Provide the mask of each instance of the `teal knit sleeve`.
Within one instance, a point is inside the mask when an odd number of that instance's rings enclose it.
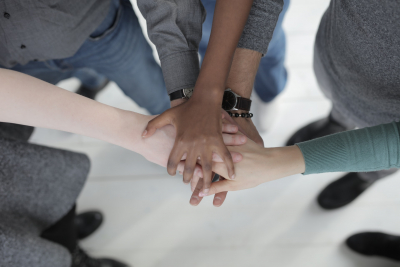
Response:
[[[376,126],[339,133],[297,144],[303,155],[306,167],[304,174],[311,174],[329,172],[366,172],[394,168],[400,168],[400,121]]]

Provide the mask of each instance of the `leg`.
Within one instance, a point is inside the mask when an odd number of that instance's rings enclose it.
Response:
[[[323,27],[320,28],[314,50],[314,71],[320,88],[324,93],[332,102],[332,109],[331,113],[328,117],[312,123],[298,130],[288,141],[286,145],[292,145],[296,143],[306,141],[326,135],[352,129],[358,127],[373,126],[371,125],[359,125],[351,119],[351,114],[343,114],[342,108],[340,108],[341,103],[332,96],[332,92],[341,85],[331,73],[331,70],[324,63],[323,57],[324,57],[322,46],[319,41],[324,35],[320,32]],[[325,209],[334,209],[342,207],[350,203],[359,196],[376,181],[395,172],[397,170],[385,170],[383,171],[364,173],[349,173],[326,186],[318,196],[317,201],[320,206]]]
[[[282,23],[290,3],[290,0],[285,0],[284,3],[283,9],[279,17],[273,36],[269,45],[267,54],[261,59],[259,68],[255,79],[254,88],[257,94],[263,102],[270,102],[284,89],[287,79],[287,72],[284,63],[286,51],[286,38],[282,27]]]
[[[169,100],[166,90],[160,66],[156,62],[153,56],[152,50],[144,37],[137,18],[129,1],[123,0],[118,11],[117,16],[110,27],[102,34],[93,38],[89,38],[80,49],[73,57],[64,60],[66,64],[79,68],[88,67],[116,82],[126,95],[132,99],[140,106],[145,108],[152,114],[157,114],[161,113],[170,107]]]
[[[89,68],[82,68],[75,71],[74,71],[72,75],[80,80],[83,86],[88,89],[91,90],[95,90],[102,86],[106,83],[108,79],[104,76],[98,73],[94,70]]]

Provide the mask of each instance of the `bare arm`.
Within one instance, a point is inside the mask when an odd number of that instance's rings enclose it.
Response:
[[[0,121],[66,131],[99,139],[126,148],[142,155],[148,160],[166,167],[168,156],[172,148],[175,136],[175,129],[170,125],[164,127],[155,133],[154,138],[148,139],[141,138],[141,134],[147,124],[155,116],[148,116],[108,106],[62,89],[22,73],[4,69],[0,69],[0,78],[2,82],[0,86]],[[224,140],[229,144],[240,144],[245,143],[232,135],[224,135]],[[224,128],[225,132],[237,132],[236,128],[226,124]]]
[[[237,48],[235,52],[234,57],[228,79],[226,85],[227,87],[232,89],[236,93],[245,98],[250,98],[253,88],[254,82],[258,69],[262,55],[261,53],[253,50],[245,49],[241,48]],[[253,123],[251,118],[240,118],[233,117],[233,120],[237,123],[239,127],[241,132],[258,144],[263,146],[263,141],[256,128]],[[231,111],[234,112],[241,113],[244,111]],[[262,114],[255,114],[255,116],[259,116]]]

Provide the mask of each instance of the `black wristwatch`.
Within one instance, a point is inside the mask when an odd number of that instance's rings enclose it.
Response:
[[[187,88],[185,89],[181,89],[170,94],[169,93],[170,98],[170,102],[171,101],[179,99],[184,99],[182,98],[188,99],[192,96],[194,88]]]
[[[225,90],[223,98],[222,107],[225,111],[238,110],[250,111],[251,104],[252,100],[242,97],[234,92],[229,88]]]

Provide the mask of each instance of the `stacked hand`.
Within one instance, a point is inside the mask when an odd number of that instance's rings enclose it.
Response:
[[[217,155],[223,162],[226,167],[226,178],[235,179],[233,161],[231,154],[224,144],[224,140],[222,134],[222,126],[221,105],[217,97],[204,97],[199,94],[197,96],[193,95],[191,99],[178,106],[171,108],[149,122],[147,127],[143,134],[145,138],[151,137],[158,129],[170,124],[174,126],[176,130],[176,135],[175,142],[169,157],[167,165],[167,170],[170,175],[175,175],[179,164],[184,157],[185,159],[183,174],[183,179],[185,183],[189,183],[193,177],[198,160],[202,166],[203,178],[203,192],[208,193],[212,179],[212,161],[213,155]]]
[[[241,154],[244,158],[239,162],[235,163],[236,175],[236,180],[228,180],[224,179],[212,184],[208,194],[200,193],[201,184],[201,180],[192,195],[190,202],[198,204],[204,196],[216,194],[221,192],[242,190],[255,187],[263,183],[299,173],[305,172],[305,163],[300,149],[296,146],[273,148],[263,148],[251,140],[247,140],[246,144],[239,146],[229,146],[228,149],[232,152],[236,152]],[[227,174],[221,163],[213,163],[213,171],[223,176]]]

